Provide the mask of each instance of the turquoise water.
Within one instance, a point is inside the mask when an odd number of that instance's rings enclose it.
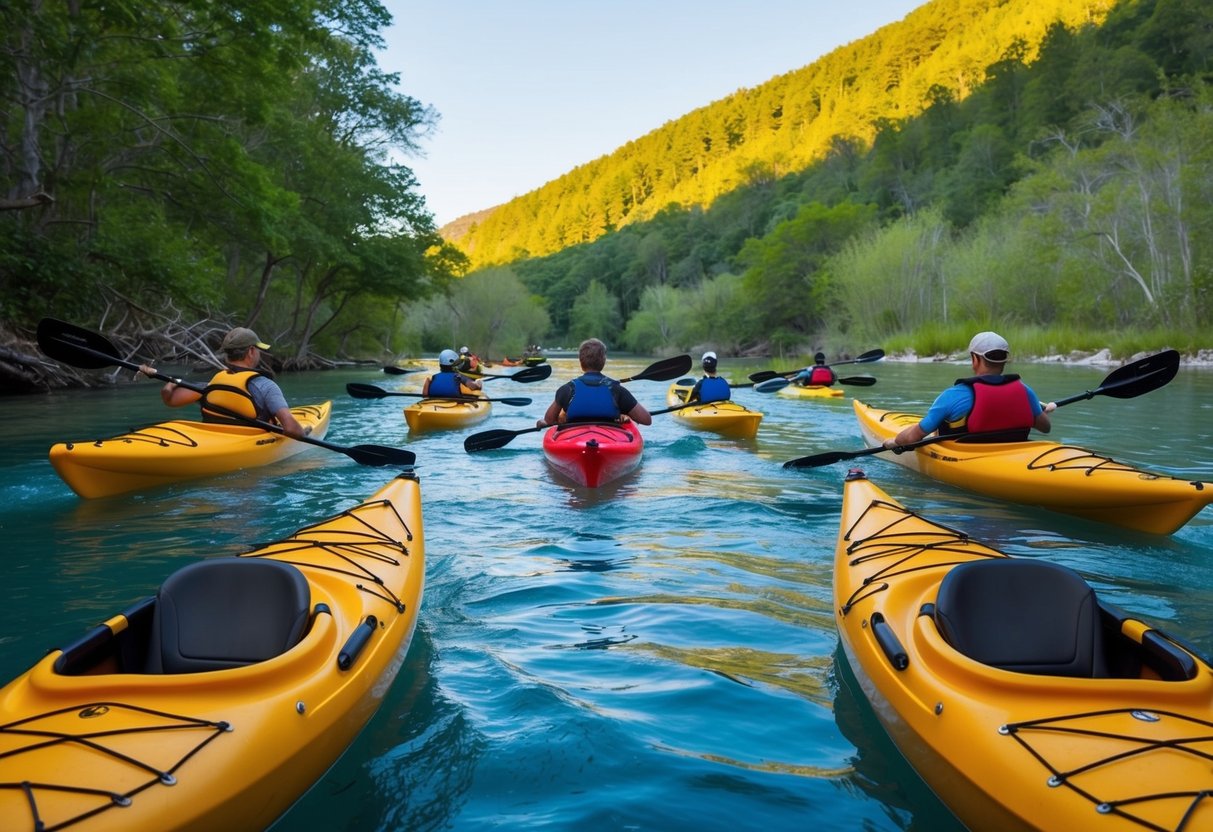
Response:
[[[400,409],[411,399],[353,400],[344,394],[349,380],[417,391],[420,379],[365,371],[315,373],[283,378],[292,403],[334,399],[331,443],[405,445],[418,453],[429,566],[420,623],[405,665],[375,719],[335,767],[275,826],[274,830],[471,830],[502,827],[596,830],[747,829],[949,830],[959,827],[898,756],[839,663],[831,600],[831,567],[845,465],[788,472],[779,463],[814,452],[862,448],[849,400],[918,412],[965,367],[886,362],[848,370],[880,378],[836,401],[800,401],[739,390],[738,399],[767,413],[756,441],[740,442],[689,431],[665,415],[647,429],[644,462],[636,474],[595,492],[557,481],[542,458],[538,432],[519,436],[503,449],[469,456],[462,438],[480,430],[531,426],[574,363],[560,358],[552,379],[529,385],[494,379],[485,388],[494,395],[533,396],[530,407],[497,406],[490,420],[470,430],[408,439]],[[0,679],[19,674],[47,651],[153,590],[170,571],[199,557],[234,553],[354,505],[394,474],[318,448],[269,468],[102,500],[80,500],[57,478],[45,458],[52,442],[110,436],[169,416],[150,382],[119,389],[0,399],[0,510],[6,603],[0,607]],[[1172,537],[1149,536],[975,497],[874,458],[858,460],[874,481],[911,508],[1015,554],[1050,558],[1080,570],[1104,596],[1213,653],[1213,510],[1207,509]],[[1213,479],[1213,372],[1184,369],[1167,388],[1136,400],[1093,399],[1056,413],[1054,437],[1173,475]],[[1096,387],[1111,368],[1020,366],[1043,398],[1057,399]],[[652,409],[663,407],[667,383],[637,381],[628,386]],[[635,374],[648,362],[628,359],[607,366],[616,377]],[[783,365],[723,362],[727,376]]]

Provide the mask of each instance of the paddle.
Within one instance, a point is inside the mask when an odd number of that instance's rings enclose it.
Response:
[[[479,401],[498,402],[514,406],[525,406],[532,403],[532,399],[520,397],[493,398],[473,396],[428,396],[421,393],[388,391],[373,385],[354,383],[347,383],[346,387],[348,394],[355,398],[364,399],[377,399],[395,396],[399,396],[457,401]]]
[[[515,430],[501,429],[495,429],[475,434],[466,438],[464,442],[465,451],[469,453],[495,449],[503,447],[513,440],[517,436],[546,430],[553,425],[542,425]],[[681,404],[650,412],[651,417],[683,409],[700,406],[701,402],[693,402]]]
[[[474,372],[468,375],[480,378],[491,379],[496,378],[506,378],[522,383],[529,383],[543,380],[551,376],[552,366],[544,364],[525,368],[512,375],[493,374]],[[404,368],[389,366],[384,366],[383,371],[388,374],[395,375],[401,375],[409,373],[426,371],[425,368]]]
[[[881,359],[886,355],[882,349],[875,349],[864,353],[856,358],[832,363],[824,366],[832,367],[860,363],[870,363]],[[759,371],[748,376],[751,381],[760,382],[776,378],[795,376],[808,367],[784,372],[768,371]]]
[[[113,344],[102,335],[56,319],[44,318],[38,323],[37,340],[42,351],[51,358],[84,369],[97,369],[115,365],[139,372],[140,365],[122,359]],[[363,445],[345,447],[307,436],[289,438],[342,453],[362,465],[375,466],[393,465],[400,466],[413,466],[417,456],[409,450],[375,445]],[[273,433],[287,435],[281,426],[235,413],[212,405],[216,409],[235,420]],[[157,372],[153,377],[202,394],[205,388]]]
[[[525,368],[511,375],[481,373],[477,372],[470,374],[478,378],[491,379],[500,378],[509,379],[521,383],[529,383],[544,380],[552,374],[552,365],[544,364]]]
[[[756,393],[773,393],[792,384],[792,379],[777,377],[753,384]],[[875,377],[863,375],[836,379],[839,384],[858,386],[872,386],[878,381]]]
[[[1180,356],[1176,350],[1167,350],[1131,363],[1115,370],[1105,378],[1099,387],[1056,401],[1057,407],[1092,398],[1097,395],[1105,395],[1115,398],[1133,398],[1160,388],[1170,382],[1178,371]],[[818,467],[890,450],[880,446],[854,451],[831,451],[791,460],[783,464],[783,468],[797,468]],[[954,435],[935,435],[891,450],[898,453],[941,441],[959,439]],[[1008,431],[989,431],[966,435],[973,436],[995,436]]]
[[[621,382],[627,382],[641,380],[666,381],[674,379],[688,372],[693,364],[690,355],[682,355],[661,360],[652,364],[637,374],[628,378],[620,379]]]

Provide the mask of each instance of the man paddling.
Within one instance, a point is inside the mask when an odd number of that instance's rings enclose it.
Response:
[[[640,424],[647,425],[652,423],[651,415],[620,382],[602,375],[606,359],[606,347],[600,340],[592,338],[581,343],[578,353],[582,376],[561,386],[542,419],[537,420],[536,427],[541,428],[561,422],[588,421],[621,421],[625,416]]]
[[[1050,402],[1042,406],[1035,392],[1015,374],[1004,375],[1003,370],[1010,357],[1008,342],[994,331],[983,331],[972,337],[969,347],[973,376],[961,379],[938,396],[922,420],[905,428],[882,445],[888,449],[916,443],[937,430],[941,435],[962,435],[968,433],[991,433],[981,441],[1026,441],[1031,428],[1047,434],[1052,428],[1048,414],[1057,408],[1056,402]]]
[[[270,345],[262,342],[253,330],[238,326],[227,333],[220,346],[227,367],[214,375],[203,393],[180,386],[170,380],[160,389],[162,399],[169,407],[178,407],[201,401],[203,421],[232,423],[233,419],[222,411],[230,411],[246,418],[277,422],[288,436],[301,439],[311,431],[303,427],[293,415],[279,385],[268,376],[256,369],[261,359],[261,352],[270,350]],[[149,365],[140,365],[143,375],[154,376],[159,372]]]
[[[728,382],[717,375],[718,360],[715,351],[708,351],[703,354],[701,362],[705,376],[697,381],[688,395],[687,402],[696,402],[707,403],[731,400],[731,389]]]

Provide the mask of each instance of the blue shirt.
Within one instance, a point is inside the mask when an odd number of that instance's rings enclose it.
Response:
[[[955,423],[965,418],[972,409],[974,402],[974,392],[969,384],[956,384],[939,394],[918,425],[927,435],[936,431],[945,423]],[[1043,409],[1035,392],[1025,384],[1024,388],[1027,393],[1033,416],[1039,415]]]

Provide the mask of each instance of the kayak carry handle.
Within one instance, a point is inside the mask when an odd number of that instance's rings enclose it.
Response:
[[[337,659],[338,668],[342,670],[348,670],[355,662],[360,654],[366,646],[378,626],[378,619],[373,615],[368,615],[366,619],[358,625],[342,647]]]
[[[879,645],[894,668],[899,671],[905,670],[909,665],[909,658],[904,648],[881,612],[874,612],[869,619],[873,633]]]

